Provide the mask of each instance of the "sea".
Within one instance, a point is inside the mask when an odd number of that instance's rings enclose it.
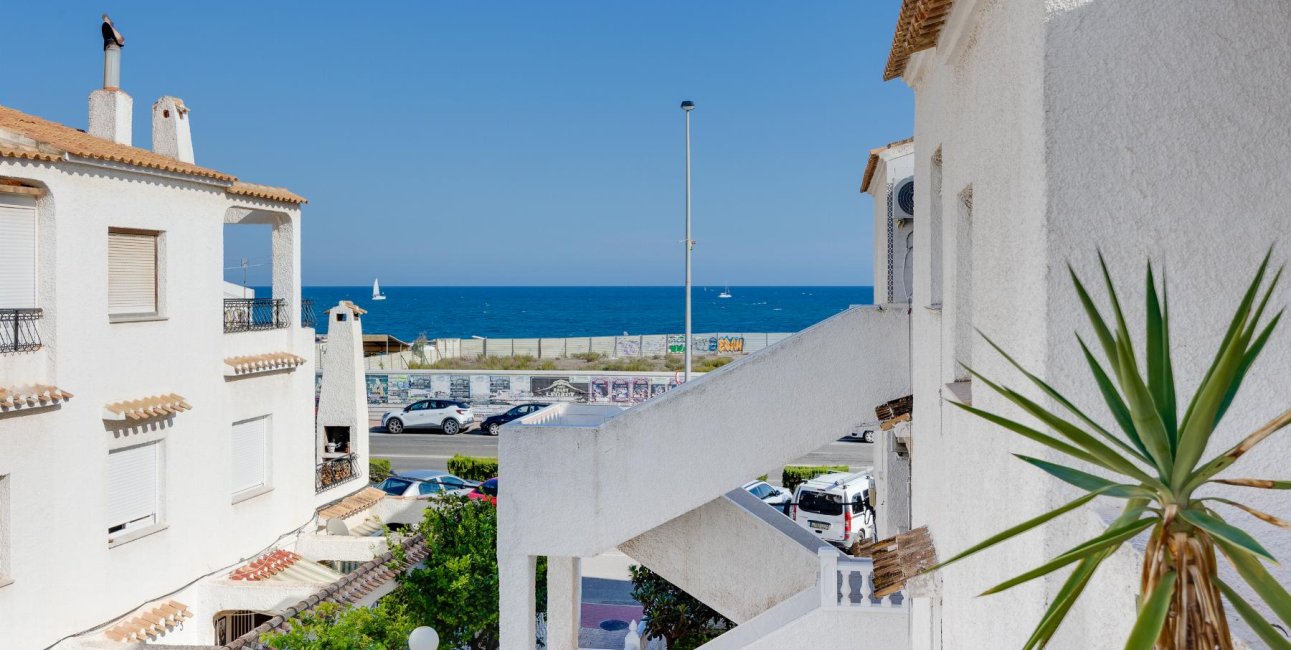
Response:
[[[682,333],[684,320],[684,289],[680,287],[454,287],[394,286],[382,287],[386,301],[372,301],[370,287],[307,286],[302,289],[303,297],[312,300],[316,310],[326,309],[341,300],[351,300],[369,312],[363,317],[365,334],[386,333],[408,342],[423,334],[430,339],[482,337],[497,338],[563,337]],[[873,303],[873,287],[863,286],[730,286],[731,298],[718,298],[724,286],[698,286],[693,288],[693,331],[697,333],[797,332],[850,306]],[[271,296],[271,289],[258,287],[256,296]]]

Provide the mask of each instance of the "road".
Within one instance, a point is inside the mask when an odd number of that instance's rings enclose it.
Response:
[[[390,459],[395,471],[418,469],[446,469],[446,462],[455,454],[489,457],[497,457],[497,438],[479,433],[474,430],[450,436],[432,432],[405,433],[397,435],[385,433],[383,429],[373,429],[370,435],[371,457]],[[857,469],[872,465],[872,445],[855,441],[835,441],[797,460],[791,464],[818,465],[845,465]],[[773,467],[765,469],[770,482],[779,484],[780,467]]]

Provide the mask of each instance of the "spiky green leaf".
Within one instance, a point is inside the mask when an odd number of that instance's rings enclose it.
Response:
[[[1083,308],[1108,359],[1115,359],[1116,355],[1115,348],[1115,342],[1108,327],[1075,271],[1069,263],[1068,267],[1069,273]]]
[[[1268,340],[1282,318],[1284,311],[1280,310],[1270,321],[1256,338],[1251,342],[1235,375],[1216,415],[1216,425],[1220,421],[1235,398],[1246,375],[1263,349]]]
[[[1176,399],[1171,358],[1168,324],[1168,307],[1158,297],[1151,262],[1147,266],[1147,312],[1146,337],[1148,377],[1147,385],[1150,393],[1164,423],[1172,451],[1177,446],[1177,424]]]
[[[1148,452],[1137,432],[1128,408],[1120,394],[1103,368],[1090,351],[1081,337],[1076,337],[1106,404],[1117,422],[1127,437],[1141,453],[1145,458]]]
[[[1218,538],[1216,543],[1240,576],[1287,626],[1291,626],[1291,594],[1267,570],[1258,558],[1237,546]]]
[[[1189,493],[1198,486],[1210,479],[1237,461],[1243,455],[1274,433],[1291,424],[1291,410],[1290,408],[1249,435],[1237,444],[1219,456],[1204,464],[1195,472],[1191,475],[1184,489],[1184,493]]]
[[[1114,549],[1129,539],[1158,521],[1154,516],[1137,520],[1125,525],[1109,529],[1102,534],[1073,548],[1038,567],[988,589],[982,595],[998,593],[1047,574],[1062,567],[1095,554],[1105,549]]]
[[[1113,481],[1069,467],[1020,454],[1013,454],[1018,458],[1067,483],[1086,490],[1103,490],[1103,496],[1122,498],[1151,498],[1154,493],[1139,486],[1131,485],[1118,485]]]
[[[1192,509],[1185,509],[1179,511],[1179,517],[1185,521],[1205,531],[1213,537],[1224,540],[1246,550],[1251,553],[1274,562],[1278,561],[1271,554],[1250,535],[1237,527],[1233,526],[1210,514]]]
[[[1214,578],[1221,591],[1241,617],[1271,650],[1291,650],[1291,642],[1271,624],[1253,607],[1243,599],[1235,590],[1220,579]]]
[[[1209,482],[1236,486],[1257,488],[1264,489],[1291,489],[1291,481],[1283,481],[1260,479],[1239,478],[1237,479],[1215,479]]]
[[[1170,571],[1162,575],[1160,580],[1140,609],[1138,617],[1125,646],[1126,650],[1152,650],[1161,632],[1169,610],[1177,576],[1176,572]]]

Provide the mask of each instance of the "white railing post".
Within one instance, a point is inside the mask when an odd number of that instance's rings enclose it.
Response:
[[[632,620],[630,624],[626,635],[624,645],[624,650],[641,650],[641,637],[638,628],[638,624],[636,620]]]
[[[820,563],[820,576],[821,604],[823,608],[833,608],[839,605],[839,594],[837,585],[838,567],[838,552],[831,547],[825,546],[818,548],[818,556]]]

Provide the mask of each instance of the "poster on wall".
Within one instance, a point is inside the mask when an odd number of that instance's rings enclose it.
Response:
[[[588,397],[589,401],[596,402],[602,402],[609,401],[610,393],[610,384],[608,379],[604,377],[596,377],[591,379]]]
[[[474,374],[470,376],[470,399],[482,401],[487,401],[490,397],[490,376],[482,374]]]
[[[533,397],[531,390],[531,380],[530,376],[522,375],[514,375],[510,377],[512,399],[517,400],[529,399]]]
[[[611,381],[611,401],[619,403],[631,402],[631,381],[626,378],[617,378]]]
[[[387,403],[388,388],[388,377],[385,375],[366,375],[367,389],[368,404],[383,404]]]
[[[548,399],[562,401],[588,401],[590,378],[582,377],[532,376],[530,380],[530,392],[535,399]]]
[[[395,404],[405,404],[410,403],[410,376],[405,374],[401,375],[388,375],[389,386],[388,403]]]
[[[437,374],[431,376],[431,396],[438,398],[446,398],[450,396],[451,386],[450,375]]]
[[[410,376],[409,382],[408,395],[410,401],[415,401],[428,398],[433,396],[433,381],[431,375],[423,375],[419,374]]]
[[[631,387],[631,398],[634,403],[638,403],[647,400],[650,396],[650,386],[649,379],[644,377],[632,378]]]
[[[493,375],[489,377],[489,400],[509,401],[513,399],[514,395],[512,391],[512,377],[507,375]]]
[[[666,379],[661,381],[659,381],[652,379],[649,386],[650,396],[653,397],[661,395],[669,390],[670,386]]]
[[[471,393],[471,375],[448,375],[449,384],[448,397],[457,400],[469,400]]]

